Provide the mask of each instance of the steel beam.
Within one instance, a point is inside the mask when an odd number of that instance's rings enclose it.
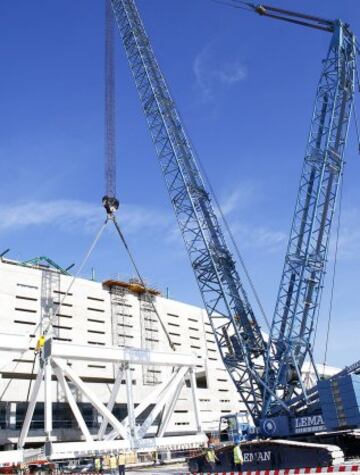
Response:
[[[123,366],[119,366],[118,369],[117,374],[115,380],[107,407],[110,411],[112,411],[121,385],[124,372],[124,370]],[[98,440],[102,440],[105,434],[108,424],[107,420],[103,418],[98,433]]]
[[[140,403],[134,410],[134,415],[136,419],[150,404],[155,403],[159,398],[159,396],[164,390],[170,384],[173,377],[173,372],[170,377],[162,383],[158,385],[154,386],[153,390],[149,392],[149,393]],[[118,433],[114,430],[104,436],[105,440],[113,440],[117,437]],[[129,425],[128,416],[122,420],[122,424],[126,427]]]
[[[172,415],[180,394],[181,390],[182,390],[184,381],[182,383],[178,385],[175,391],[173,398],[166,404],[164,408],[164,412],[160,426],[158,430],[158,437],[162,437],[164,436],[171,417]]]
[[[67,365],[62,361],[58,359],[51,359],[55,364],[78,388],[98,411],[108,422],[109,424],[113,426],[124,439],[127,439],[128,435],[127,431],[124,427],[118,420],[109,410],[98,398],[94,393],[87,388],[85,384],[77,374]]]
[[[49,357],[44,363],[44,412],[45,432],[47,441],[51,441],[52,427],[53,429],[52,414],[52,387],[51,389],[52,381],[52,369],[50,359]]]
[[[171,367],[178,366],[195,366],[200,363],[195,354],[188,354],[173,352],[162,352],[135,348],[110,346],[102,347],[92,346],[89,352],[89,345],[79,345],[70,343],[66,343],[49,339],[45,345],[45,352],[49,352],[53,358],[67,360],[95,361],[105,363],[127,363],[131,365],[156,366],[167,366]]]
[[[29,344],[30,340],[29,335],[0,332],[0,351],[25,351],[29,349]]]
[[[192,398],[193,406],[195,417],[197,432],[200,433],[202,429],[201,427],[201,423],[199,415],[200,414],[199,409],[199,402],[197,397],[196,388],[196,382],[195,373],[193,368],[190,368],[190,378],[191,384]]]
[[[53,443],[50,459],[55,460],[91,456],[105,454],[112,452],[116,453],[131,449],[129,440],[115,440],[113,441],[94,441],[90,443],[84,442]],[[192,434],[182,436],[151,438],[143,439],[137,442],[137,452],[147,452],[153,450],[161,450],[165,449],[169,450],[198,448],[202,444],[206,443],[207,439],[206,434]]]
[[[132,384],[132,374],[131,369],[129,364],[127,364],[125,369],[126,385],[127,405],[128,419],[128,423],[130,435],[130,442],[131,444],[135,443],[136,437],[137,436],[136,431],[136,421],[134,413],[133,389]]]
[[[24,421],[18,441],[18,448],[22,449],[24,447],[31,423],[40,388],[43,378],[43,368],[39,368],[39,371],[36,378],[35,383],[32,390],[29,402]]]
[[[68,402],[80,429],[84,436],[87,442],[92,442],[93,439],[83,417],[74,397],[68,385],[64,376],[59,368],[55,366],[53,370],[58,380],[63,392],[65,397]]]
[[[155,406],[150,413],[140,428],[138,429],[137,434],[138,438],[141,439],[145,436],[148,430],[153,423],[157,416],[160,412],[163,407],[169,402],[170,398],[176,394],[178,386],[183,384],[184,377],[188,370],[188,368],[181,367],[175,371],[174,376],[171,382],[166,390],[160,395],[158,400]]]

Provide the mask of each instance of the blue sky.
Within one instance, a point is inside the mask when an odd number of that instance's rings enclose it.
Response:
[[[207,0],[137,0],[155,51],[192,140],[223,206],[268,315],[272,316],[282,267],[321,60],[325,56],[330,36],[325,33],[281,23],[222,6]],[[10,257],[24,260],[46,254],[63,266],[80,262],[104,216],[100,202],[104,192],[103,159],[103,0],[2,1],[0,7],[0,54],[2,65],[0,136],[1,185],[0,192],[0,245],[2,249],[11,248]],[[118,217],[145,277],[150,284],[169,291],[173,298],[199,304],[200,297],[180,238],[120,41],[117,36],[117,103],[118,189],[121,206]],[[359,358],[358,343],[359,333],[360,193],[359,188],[360,162],[353,127],[347,149],[341,234],[328,363],[341,366]],[[94,266],[98,280],[118,276],[125,278],[132,275],[132,270],[112,230],[108,228],[82,275],[88,276]],[[354,31],[360,34],[358,0],[293,0],[292,9],[330,18],[340,17],[351,23]],[[322,362],[330,293],[326,290],[323,298],[316,357]],[[326,288],[330,287],[333,261],[331,257]],[[276,5],[289,8],[289,1],[277,0]]]

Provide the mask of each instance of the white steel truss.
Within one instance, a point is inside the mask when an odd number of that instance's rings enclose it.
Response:
[[[44,391],[44,430],[46,443],[43,450],[37,453],[48,459],[70,458],[90,456],[111,451],[116,452],[127,450],[145,451],[152,450],[166,450],[197,447],[206,441],[206,437],[202,432],[198,406],[195,376],[195,368],[199,361],[195,355],[170,352],[162,352],[126,347],[96,347],[62,342],[49,338],[41,351],[39,368],[32,390],[22,428],[17,443],[19,451],[2,452],[1,461],[18,462],[34,456],[32,451],[24,450],[37,401],[42,390]],[[53,401],[51,386],[53,379],[57,380],[76,420],[82,435],[81,440],[73,442],[54,442],[53,431],[52,407]],[[71,365],[72,361],[96,361],[100,363],[111,363],[118,369],[109,399],[105,405],[91,388],[81,379]],[[186,381],[190,384],[197,433],[181,436],[166,436],[166,431],[180,393]],[[135,407],[133,399],[131,370],[129,365],[154,366],[166,366],[172,368],[169,377],[160,384],[153,386],[146,397]],[[103,419],[97,434],[91,434],[86,424],[72,391],[69,386],[69,382],[87,399]],[[23,351],[27,350],[26,340],[18,335],[0,334],[0,351],[18,350]],[[124,375],[126,383],[127,416],[121,421],[112,413]],[[139,426],[136,418],[146,410],[147,417]],[[154,427],[156,419],[161,419],[157,424],[156,437],[151,436],[150,429]]]

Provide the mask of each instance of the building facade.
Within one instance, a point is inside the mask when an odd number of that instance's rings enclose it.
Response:
[[[0,332],[28,334],[29,340],[29,350],[22,354],[10,353],[2,354],[0,389],[0,445],[15,443],[22,424],[38,363],[34,350],[39,336],[51,322],[53,339],[88,346],[91,353],[91,347],[111,345],[135,347],[169,352],[168,334],[177,352],[195,353],[200,361],[196,369],[197,390],[202,428],[207,432],[217,431],[220,416],[238,411],[242,408],[236,391],[222,362],[205,309],[163,297],[157,292],[150,289],[146,292],[139,284],[115,281],[97,282],[79,278],[74,281],[72,287],[68,290],[73,278],[54,266],[51,261],[39,260],[29,264],[3,259],[0,264]],[[114,381],[115,369],[112,364],[100,364],[96,361],[72,363],[83,380],[92,387],[103,402],[107,402]],[[58,383],[54,380],[52,384],[54,405],[54,432],[58,440],[75,440],[78,435],[76,422],[66,404]],[[168,428],[169,433],[190,433],[196,429],[190,389],[185,385],[181,393]],[[139,403],[149,392],[149,388],[162,382],[170,369],[155,367],[132,367],[135,405]],[[96,433],[100,422],[97,415],[81,394],[75,394],[89,428]],[[43,405],[41,399],[36,408],[30,434],[33,441],[42,441],[43,417]],[[114,411],[118,417],[126,416],[124,379]]]

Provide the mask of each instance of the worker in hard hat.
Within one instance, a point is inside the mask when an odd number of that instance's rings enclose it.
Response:
[[[121,475],[125,475],[125,453],[120,453],[118,456],[117,463],[118,461],[118,474]]]
[[[96,457],[94,461],[94,464],[95,472],[98,474],[102,473],[102,462],[100,457]]]
[[[236,443],[233,449],[233,466],[234,470],[241,471],[242,471],[242,466],[244,461],[243,458],[242,449],[241,451],[240,443],[237,439],[236,441]]]
[[[118,458],[114,455],[116,454],[111,453],[109,459],[109,466],[111,474],[116,475],[118,466],[117,459]]]
[[[208,448],[207,446],[204,450],[204,456],[207,463],[210,467],[212,471],[213,469],[214,471],[216,463],[218,460],[218,459],[215,452],[213,444],[208,444]]]
[[[38,340],[36,344],[35,351],[35,353],[39,353],[42,349],[45,344],[45,342],[46,340],[44,335],[41,335]]]

